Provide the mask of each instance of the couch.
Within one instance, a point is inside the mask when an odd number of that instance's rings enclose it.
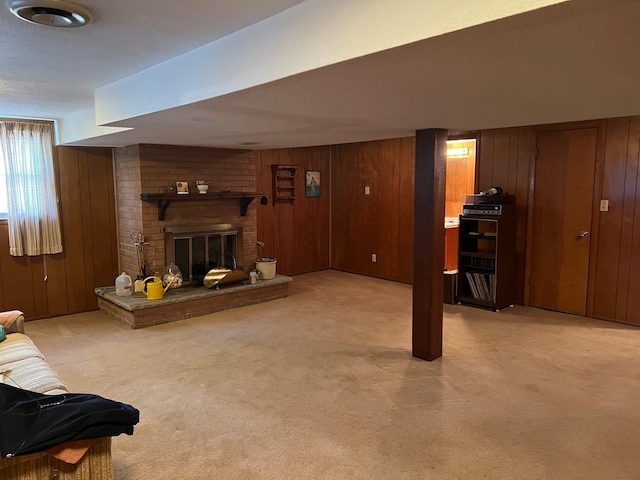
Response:
[[[50,479],[71,480],[113,480],[113,473],[111,455],[111,436],[98,439],[80,442],[70,442],[45,452],[17,456],[10,458],[0,457],[0,480],[46,480]],[[67,387],[53,369],[49,366],[41,352],[25,333],[24,326],[24,318],[21,312],[16,312],[17,318],[5,329],[7,333],[6,340],[0,342],[0,381],[20,388],[45,394],[58,394],[68,392]]]

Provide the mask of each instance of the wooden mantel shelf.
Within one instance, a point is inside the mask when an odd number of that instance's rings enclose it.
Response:
[[[166,210],[172,202],[185,201],[197,202],[210,201],[215,201],[231,199],[236,199],[240,201],[241,216],[245,216],[249,205],[255,198],[264,196],[263,192],[208,192],[204,194],[150,193],[140,193],[140,200],[151,203],[157,203],[158,209],[158,220],[163,221],[165,218]]]

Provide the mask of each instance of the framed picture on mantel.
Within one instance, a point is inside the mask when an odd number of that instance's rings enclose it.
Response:
[[[305,177],[305,196],[311,198],[320,197],[321,179],[321,172],[316,170],[307,170]]]
[[[189,194],[189,191],[188,182],[179,181],[177,182],[176,183],[176,190],[177,194]]]

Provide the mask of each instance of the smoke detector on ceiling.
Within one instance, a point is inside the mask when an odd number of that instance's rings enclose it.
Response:
[[[91,13],[85,8],[63,0],[10,0],[8,4],[10,11],[19,18],[28,22],[47,26],[67,28],[72,27],[79,27],[88,24],[92,19]]]

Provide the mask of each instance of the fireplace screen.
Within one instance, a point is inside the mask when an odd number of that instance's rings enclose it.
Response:
[[[202,280],[210,269],[220,266],[225,266],[230,269],[234,269],[234,260],[239,261],[238,241],[239,233],[237,229],[212,232],[179,232],[175,231],[167,232],[167,262],[176,264],[180,269],[183,275],[184,283],[195,284],[202,284]]]

